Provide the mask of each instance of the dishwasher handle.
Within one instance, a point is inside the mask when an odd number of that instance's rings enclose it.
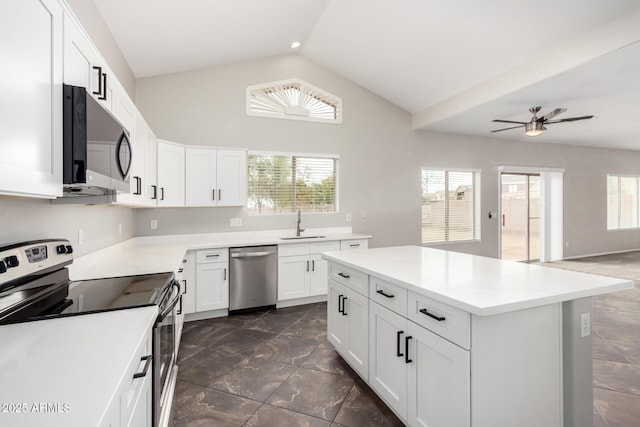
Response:
[[[267,256],[271,255],[275,255],[276,251],[260,251],[260,252],[238,253],[231,253],[231,257],[234,258],[249,258]]]

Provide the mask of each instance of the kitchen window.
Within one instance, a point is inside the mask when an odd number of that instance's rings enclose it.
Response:
[[[476,170],[451,170],[428,168],[422,168],[422,243],[426,244],[480,240],[480,172]]]
[[[250,215],[257,215],[290,213],[299,210],[303,212],[338,212],[337,199],[337,173],[339,156],[333,155],[300,154],[280,153],[249,152],[248,159],[248,189],[247,208]]]
[[[639,212],[640,214],[639,203],[640,199],[639,195],[640,181],[640,176],[611,175],[607,175],[607,229],[610,230],[635,228],[639,227],[640,223]]]

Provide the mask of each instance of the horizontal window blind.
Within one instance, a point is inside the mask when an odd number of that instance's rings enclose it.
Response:
[[[473,240],[479,238],[480,217],[479,212],[479,173],[471,171],[459,171],[437,170],[422,168],[422,243],[435,243]]]
[[[294,212],[298,210],[305,212],[337,212],[337,157],[327,157],[288,155],[260,153],[249,153],[248,160],[248,196],[247,207],[250,214],[273,214]]]

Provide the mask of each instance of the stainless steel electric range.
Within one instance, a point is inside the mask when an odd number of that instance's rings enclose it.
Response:
[[[0,245],[0,325],[29,321],[40,321],[65,316],[77,316],[113,310],[134,309],[138,307],[157,305],[159,313],[154,325],[153,338],[153,424],[157,425],[163,409],[163,402],[171,402],[164,394],[168,389],[176,359],[177,351],[175,347],[176,339],[175,311],[181,297],[179,282],[175,280],[172,272],[77,281],[70,281],[67,266],[73,262],[73,247],[67,239],[47,239]]]

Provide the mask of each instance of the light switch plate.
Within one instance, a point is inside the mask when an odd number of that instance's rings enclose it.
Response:
[[[242,218],[230,218],[230,226],[232,227],[241,226],[242,224]]]

